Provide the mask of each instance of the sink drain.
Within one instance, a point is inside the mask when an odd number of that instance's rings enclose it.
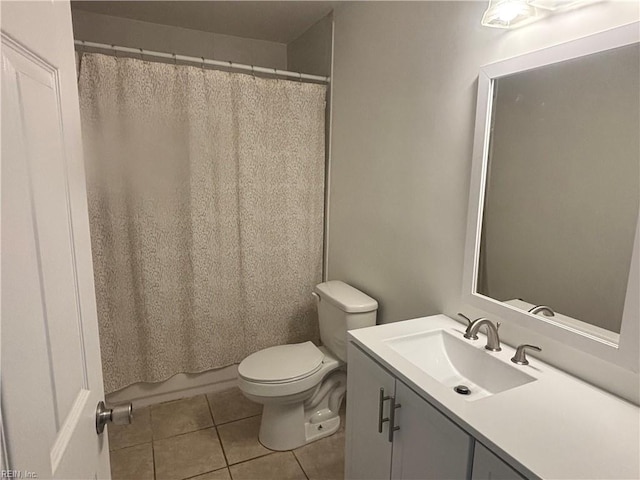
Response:
[[[456,393],[463,395],[468,395],[472,392],[471,391],[466,385],[458,385],[453,388]]]

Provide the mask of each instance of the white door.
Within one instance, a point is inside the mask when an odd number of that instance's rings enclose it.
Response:
[[[348,357],[346,435],[346,476],[348,480],[361,479],[366,480],[389,479],[390,475],[392,444],[389,440],[389,420],[391,399],[384,398],[394,396],[395,380],[393,376],[351,343],[348,344]]]
[[[423,399],[401,382],[396,381],[396,404],[402,405],[395,412],[395,423],[400,429],[394,433],[391,479],[454,480],[462,480],[470,477],[471,469],[471,460],[473,440],[470,436]]]
[[[2,49],[1,226],[1,411],[4,440],[3,467],[18,471],[22,478],[110,478],[107,435],[98,436],[95,427],[95,407],[103,397],[103,392],[83,165],[78,96],[69,2],[3,2],[1,6]]]

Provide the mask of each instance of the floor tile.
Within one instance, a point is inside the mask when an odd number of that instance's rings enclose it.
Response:
[[[207,401],[204,395],[201,395],[193,397],[151,406],[151,427],[154,440],[165,438],[213,426],[213,422],[209,410]]]
[[[218,470],[194,477],[193,477],[188,480],[231,480],[230,473],[228,468],[225,468]]]
[[[293,452],[277,452],[263,457],[235,465],[231,466],[230,469],[233,480],[306,480],[306,477],[292,453]]]
[[[346,417],[346,401],[343,401],[339,413],[341,422],[339,428],[334,434],[294,450],[294,454],[298,460],[305,473],[310,480],[340,480],[344,479],[344,471],[345,443],[346,437],[345,433]]]
[[[209,394],[207,396],[215,424],[219,425],[252,416],[260,415],[262,411],[262,405],[251,401],[246,398],[238,388],[234,388]]]
[[[240,420],[222,425],[217,427],[227,460],[229,465],[255,458],[273,452],[260,444],[258,439],[258,435],[261,417],[251,417],[246,419]]]
[[[183,479],[226,467],[224,456],[215,428],[209,428],[153,442],[156,476],[156,480],[175,479]]]
[[[345,436],[344,429],[338,431],[332,435],[321,439],[294,450],[294,453],[304,471],[310,480],[341,480],[344,478],[345,460]]]
[[[115,450],[145,443],[151,442],[152,438],[150,416],[150,410],[148,406],[143,408],[134,409],[132,423],[129,425],[121,425],[109,424],[107,428],[109,440],[109,446],[110,450]]]
[[[110,452],[111,473],[113,480],[154,480],[153,452],[151,443],[147,443],[139,445],[121,449]]]
[[[245,399],[237,388],[205,396],[199,396],[140,409],[134,412],[134,423],[129,426],[109,426],[112,473],[114,480],[153,480],[155,456],[155,479],[160,480],[168,479],[211,480],[243,480],[294,479],[329,480],[342,479],[344,474],[345,411],[343,405],[340,412],[342,425],[335,434],[297,449],[293,452],[274,452],[262,446],[258,440],[260,417],[254,416],[224,423],[228,420],[241,416],[259,414],[261,406]],[[213,425],[209,405],[214,416],[220,424],[215,428],[209,428]],[[226,468],[225,452],[231,468]],[[153,444],[147,442],[153,434],[154,438]]]

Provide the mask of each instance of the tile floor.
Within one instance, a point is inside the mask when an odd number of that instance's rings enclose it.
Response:
[[[134,422],[128,426],[108,426],[113,480],[180,480],[184,479],[201,480],[306,480],[334,480],[343,478],[344,464],[344,410],[340,430],[333,435],[291,451],[275,452],[263,447],[258,440],[261,406],[246,399],[238,389],[234,388],[226,391],[192,397],[134,410]]]

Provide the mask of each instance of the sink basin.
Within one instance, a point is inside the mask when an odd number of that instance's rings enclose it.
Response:
[[[384,340],[387,345],[410,362],[444,385],[450,387],[454,394],[454,387],[461,385],[468,387],[468,393],[462,396],[467,400],[472,401],[512,389],[530,382],[536,379],[520,370],[514,365],[513,367],[494,357],[488,352],[475,346],[469,341],[459,338],[444,330],[435,330]]]

